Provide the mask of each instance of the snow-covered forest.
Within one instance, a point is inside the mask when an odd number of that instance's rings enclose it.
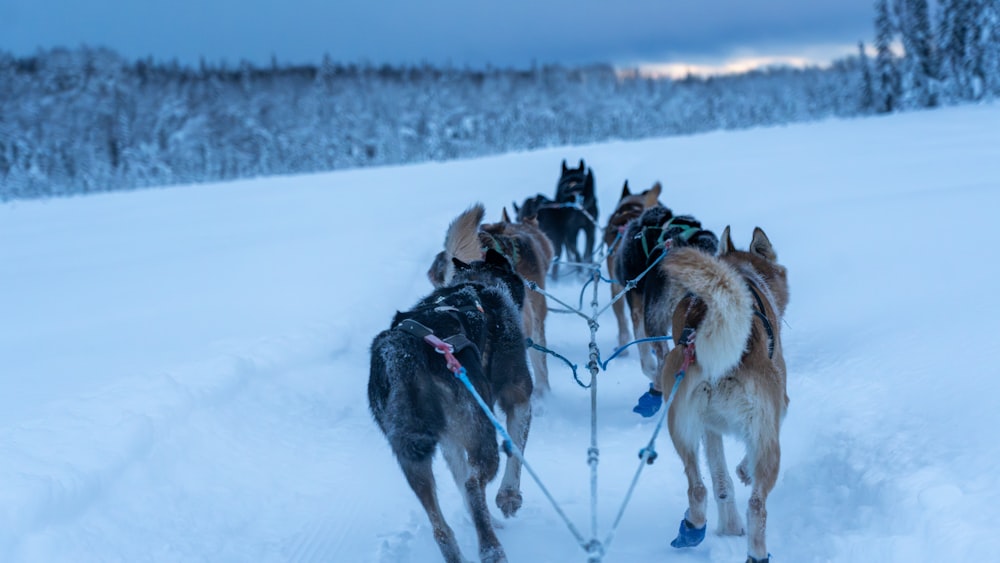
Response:
[[[88,47],[48,49],[24,58],[0,51],[0,200],[66,195],[141,187],[457,158],[569,144],[675,135],[939,106],[994,97],[1000,94],[1000,9],[998,0],[943,0],[933,15],[926,0],[880,0],[875,4],[873,58],[860,43],[858,55],[837,61],[828,67],[762,69],[739,75],[671,80],[601,65],[579,68],[540,65],[530,69],[402,67],[339,63],[327,55],[319,65],[202,63],[198,68],[151,59],[128,60],[108,49]]]

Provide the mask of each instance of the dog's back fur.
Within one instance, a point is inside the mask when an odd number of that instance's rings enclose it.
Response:
[[[440,339],[462,334],[471,344],[454,352],[479,395],[489,406],[498,403],[507,416],[507,428],[516,446],[523,450],[530,424],[530,399],[532,384],[526,361],[519,311],[526,289],[505,258],[491,249],[484,260],[466,264],[456,260],[452,280],[417,303],[410,311],[397,313],[390,329],[378,334],[372,344],[368,397],[372,415],[386,437],[406,477],[428,515],[446,562],[463,561],[455,537],[439,510],[431,459],[439,445],[465,499],[479,536],[479,550],[482,561],[505,561],[504,553],[494,533],[485,499],[485,485],[495,477],[499,464],[496,431],[464,385],[448,369],[444,357],[418,335],[406,329],[413,320],[432,330]],[[496,503],[507,517],[516,512],[522,503],[519,487],[520,463],[510,455]]]
[[[645,210],[642,215],[627,224],[620,252],[616,253],[614,277],[624,282],[636,279],[665,252],[668,246],[671,250],[686,247],[692,247],[709,254],[714,254],[718,247],[718,239],[712,231],[703,228],[700,222],[690,215],[674,215],[670,209],[660,204]],[[670,312],[677,301],[671,299],[671,286],[669,277],[662,268],[654,267],[638,280],[635,288],[629,291],[625,298],[628,305],[636,338],[659,337],[668,335],[670,327]],[[658,375],[660,361],[669,348],[665,342],[645,342],[638,345],[643,373],[653,381]]]
[[[723,234],[718,257],[692,249],[683,248],[670,251],[660,267],[672,282],[671,300],[676,302],[671,311],[673,335],[681,335],[685,329],[694,329],[694,363],[688,367],[669,412],[670,433],[689,480],[689,508],[687,519],[695,528],[704,525],[707,494],[698,469],[699,444],[703,439],[719,510],[719,533],[740,535],[745,531],[732,499],[732,482],[727,469],[720,436],[731,433],[745,442],[747,454],[736,470],[742,482],[753,485],[747,513],[749,533],[748,553],[759,561],[766,558],[766,499],[776,482],[780,461],[779,430],[787,409],[786,368],[782,353],[781,325],[789,297],[786,268],[779,264],[771,242],[760,228],[755,229],[749,251],[735,250],[727,227]],[[685,346],[681,343],[670,352],[663,363],[660,384],[669,389],[683,362]]]

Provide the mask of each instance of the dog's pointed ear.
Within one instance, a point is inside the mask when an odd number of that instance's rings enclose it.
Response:
[[[510,269],[511,267],[510,261],[501,253],[492,248],[488,248],[484,257],[484,260],[488,265],[505,269]]]
[[[512,222],[505,206],[502,210],[502,213],[501,222],[506,223],[510,223]]]
[[[628,180],[625,180],[623,187],[622,193],[620,199],[624,199],[626,197],[631,195],[631,193],[628,186]]]
[[[584,160],[581,158],[579,162],[578,170],[583,171],[585,168]]]
[[[512,201],[512,207],[516,215],[519,215],[521,211],[520,207],[518,206],[516,202]]]
[[[662,187],[661,183],[657,181],[645,194],[645,207],[652,207],[656,205],[659,198],[662,192]]]
[[[562,164],[562,172],[564,173],[568,171],[568,169],[567,164],[565,159],[563,159]]]
[[[452,262],[456,270],[465,270],[470,268],[470,265],[468,263],[464,262],[456,257],[452,257]]]
[[[777,258],[776,253],[770,241],[767,236],[761,228],[755,227],[752,240],[750,247],[750,251],[772,262],[776,262]]]
[[[718,251],[718,255],[721,256],[728,254],[734,250],[734,246],[730,232],[731,230],[728,224],[723,231],[720,240]]]
[[[594,177],[592,169],[588,169],[585,182],[586,189],[592,192],[594,188]]]

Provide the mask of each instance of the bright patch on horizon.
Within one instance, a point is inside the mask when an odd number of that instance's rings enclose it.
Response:
[[[623,75],[636,75],[649,78],[664,78],[679,79],[689,76],[705,77],[738,74],[770,67],[782,67],[805,68],[811,66],[828,66],[833,60],[857,53],[857,47],[844,45],[816,46],[796,55],[769,55],[741,53],[715,64],[683,63],[660,63],[640,62],[629,68],[621,68],[619,73]]]
[[[677,63],[647,64],[640,65],[635,69],[640,76],[654,78],[668,78],[679,79],[690,75],[702,77],[739,74],[758,69],[775,66],[788,66],[801,68],[819,63],[803,57],[753,57],[733,60],[715,65]]]

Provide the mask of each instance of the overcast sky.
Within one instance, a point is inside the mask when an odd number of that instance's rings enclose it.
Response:
[[[869,43],[873,33],[873,0],[268,0],[0,0],[0,49],[24,56],[41,47],[89,45],[109,47],[131,58],[151,55],[158,59],[176,59],[193,64],[199,60],[267,63],[273,55],[285,62],[320,62],[324,53],[341,62],[458,64],[529,67],[533,62],[573,64],[607,62],[622,66],[664,63],[699,65],[719,65],[745,59],[800,59],[821,63],[855,50],[859,39]]]

